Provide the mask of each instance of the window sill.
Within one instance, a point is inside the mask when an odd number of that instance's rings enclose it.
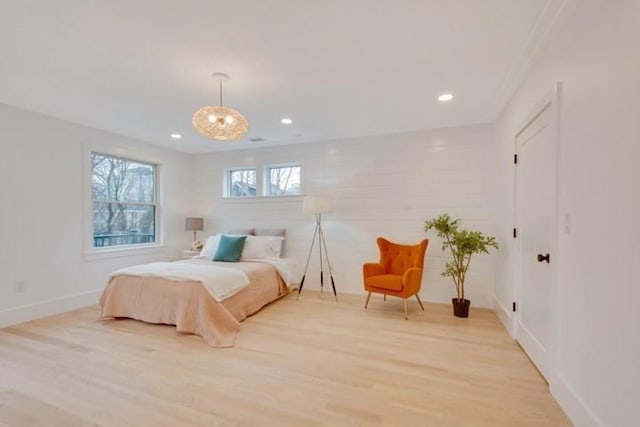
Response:
[[[254,203],[262,203],[266,201],[282,202],[286,202],[300,200],[306,195],[303,194],[298,194],[294,195],[288,195],[266,196],[257,196],[235,197],[221,197],[220,200],[226,202]]]
[[[164,245],[154,244],[153,245],[137,246],[132,246],[86,251],[84,254],[84,259],[88,261],[105,259],[121,257],[125,257],[158,253],[164,252],[168,246]]]

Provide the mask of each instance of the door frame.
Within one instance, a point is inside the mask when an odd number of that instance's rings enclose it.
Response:
[[[531,110],[513,136],[514,155],[518,155],[518,138],[545,110],[549,110],[549,127],[553,134],[554,156],[553,162],[555,166],[555,209],[553,221],[553,235],[549,251],[552,255],[551,270],[551,284],[552,288],[550,306],[550,341],[548,345],[548,365],[545,379],[549,384],[554,383],[558,364],[560,336],[558,327],[560,318],[559,304],[560,298],[560,267],[561,258],[559,247],[559,207],[560,176],[559,172],[561,123],[560,117],[562,82],[557,82]],[[512,326],[513,336],[516,341],[519,335],[519,320],[520,313],[519,308],[521,304],[522,286],[520,274],[521,270],[521,249],[522,242],[521,238],[516,238],[516,253],[514,277],[515,285],[514,299],[516,303],[516,311],[512,317]],[[517,169],[518,165],[514,161],[513,170],[513,225],[519,231],[518,204],[518,174]]]

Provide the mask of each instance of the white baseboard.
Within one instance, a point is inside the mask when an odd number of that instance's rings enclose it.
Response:
[[[513,312],[503,305],[494,293],[493,300],[496,314],[501,322],[504,326],[510,336],[513,337],[514,330],[513,326],[513,318],[514,320]]]
[[[591,427],[604,426],[604,423],[597,417],[577,394],[574,389],[570,386],[561,374],[556,374],[554,380],[550,385],[550,392],[575,426],[584,427]]]
[[[101,289],[40,302],[21,306],[1,311],[0,312],[0,328],[25,322],[57,314],[92,305],[98,302],[102,289]]]

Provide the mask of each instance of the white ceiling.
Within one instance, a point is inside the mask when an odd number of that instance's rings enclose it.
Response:
[[[268,0],[221,1],[203,0],[0,0],[0,102],[192,153],[292,142],[302,142],[494,121],[515,87],[522,73],[548,33],[563,0]],[[191,114],[200,107],[217,103],[217,83],[209,75],[217,71],[229,73],[232,80],[225,85],[225,105],[235,108],[249,119],[250,131],[242,141],[233,143],[211,142],[200,136],[191,127]],[[442,92],[453,92],[454,100],[444,105],[435,99]],[[279,123],[284,115],[295,120],[290,127]],[[168,136],[175,131],[184,137],[178,142]],[[248,142],[255,137],[265,138],[266,142]]]

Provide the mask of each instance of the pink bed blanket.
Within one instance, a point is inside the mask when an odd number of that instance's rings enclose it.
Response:
[[[104,290],[100,300],[103,319],[126,317],[151,323],[175,325],[179,332],[197,334],[213,347],[232,347],[240,328],[240,322],[271,302],[287,294],[289,290],[274,267],[270,264],[257,262],[240,262],[238,263],[220,263],[222,265],[239,269],[245,273],[251,283],[248,287],[221,302],[215,301],[201,283],[196,281],[175,281],[154,277],[130,276],[126,275],[113,277]]]

